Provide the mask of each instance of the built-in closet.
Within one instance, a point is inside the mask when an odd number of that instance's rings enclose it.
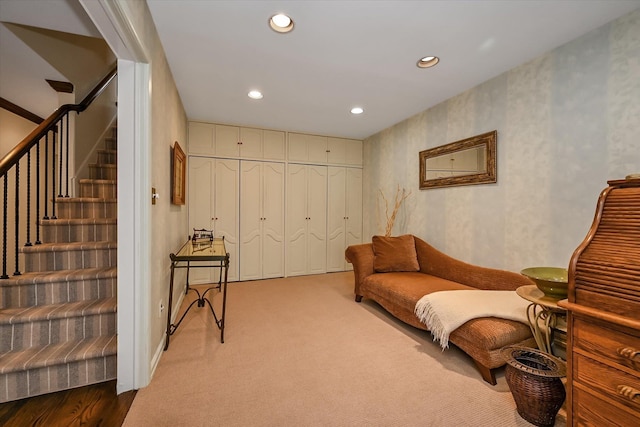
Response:
[[[188,192],[189,228],[213,229],[216,236],[224,235],[230,257],[229,281],[247,280],[341,271],[351,268],[344,260],[345,246],[362,242],[362,141],[357,140],[198,122],[189,122]],[[218,277],[210,277],[209,269],[192,269],[190,282],[195,284],[215,281]]]

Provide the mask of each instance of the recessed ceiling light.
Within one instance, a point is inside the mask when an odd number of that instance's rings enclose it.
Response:
[[[288,16],[284,14],[277,14],[272,16],[269,20],[269,24],[272,29],[277,32],[282,33],[287,33],[293,30],[294,24],[293,20]]]
[[[429,68],[434,66],[439,62],[439,58],[434,56],[427,56],[422,58],[417,62],[417,66],[420,68]]]
[[[363,113],[364,112],[363,108],[359,107],[354,107],[351,109],[351,113],[355,115],[358,115]]]
[[[248,95],[250,98],[258,100],[263,98],[263,94],[260,91],[256,90],[251,90],[248,94]]]

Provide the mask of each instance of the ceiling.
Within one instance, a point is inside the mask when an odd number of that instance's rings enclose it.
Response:
[[[640,7],[640,0],[444,1],[259,1],[147,0],[189,119],[357,138],[364,138],[437,104],[627,13]],[[0,24],[0,96],[45,117],[57,106],[57,97],[43,79],[61,80],[59,73],[39,58],[28,54],[29,49]],[[99,35],[77,0],[0,0],[0,20],[89,36]],[[268,18],[279,11],[289,14],[295,20],[295,28],[290,34],[278,34],[268,27]],[[440,63],[432,69],[420,69],[414,64],[425,55],[439,55]],[[256,102],[245,95],[252,89],[262,90],[264,98]],[[355,105],[365,109],[363,115],[353,116],[349,111]],[[42,92],[48,94],[49,102],[36,102]]]
[[[0,25],[0,96],[43,118],[49,116],[59,105],[58,94],[46,83],[45,79],[60,81],[69,80],[33,51],[4,25]],[[99,33],[78,2],[71,0],[0,0],[0,22],[6,22],[94,37],[101,37]]]
[[[241,1],[147,0],[189,119],[298,131],[344,137],[365,138],[555,48],[640,6],[640,1],[593,0],[587,1],[363,1]],[[288,14],[295,22],[294,31],[280,35],[268,27],[268,18],[279,11]],[[439,56],[441,62],[432,69],[419,69],[415,62],[427,55]],[[252,88],[262,91],[265,97],[257,102],[246,95]],[[349,112],[354,105],[364,107],[364,114],[355,117]]]

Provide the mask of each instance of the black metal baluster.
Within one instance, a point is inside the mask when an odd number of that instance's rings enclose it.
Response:
[[[59,160],[59,188],[58,197],[63,198],[62,192],[63,182],[62,178],[63,170],[63,150],[64,146],[63,142],[64,138],[64,115],[60,120],[60,128],[59,143],[60,147]]]
[[[32,246],[30,238],[31,214],[30,216],[31,202],[31,174],[30,176],[31,170],[31,149],[27,154],[27,199],[26,204],[27,202],[26,209],[26,241],[25,246]]]
[[[69,196],[69,113],[67,113],[66,116],[66,171],[66,186],[65,197],[68,198]]]
[[[48,166],[49,168],[48,159],[49,132],[47,132],[45,138],[45,157],[44,161],[45,165],[44,184],[44,215],[43,219],[49,219],[48,212]]]
[[[15,243],[15,267],[14,276],[22,275],[19,269],[19,252],[18,248],[19,242],[19,221],[20,217],[19,210],[19,177],[20,165],[19,160],[15,165],[16,176],[15,177],[15,220],[14,218],[15,226],[15,233],[14,237]]]
[[[56,147],[56,136],[54,131],[54,136],[52,139],[52,197],[52,214],[51,219],[57,219],[56,214],[56,163],[55,159]]]
[[[36,152],[36,182],[37,180],[36,189],[36,222],[37,220],[36,227],[36,240],[35,244],[37,245],[41,244],[40,237],[40,225],[41,227],[40,218],[40,139],[36,146],[37,151]]]
[[[8,279],[9,277],[7,274],[7,204],[8,182],[7,183],[8,176],[6,172],[3,176],[4,180],[4,185],[3,208],[3,242],[2,265],[2,275],[0,278],[4,279]]]

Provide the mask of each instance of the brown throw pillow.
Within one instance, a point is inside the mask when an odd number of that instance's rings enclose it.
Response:
[[[414,237],[411,235],[404,235],[396,237],[373,236],[372,240],[374,256],[374,270],[377,272],[408,272],[419,271],[420,267],[417,258]]]

